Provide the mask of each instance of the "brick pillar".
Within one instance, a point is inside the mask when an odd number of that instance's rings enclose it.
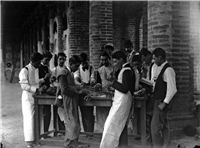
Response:
[[[53,7],[52,5],[49,11],[49,43],[50,41],[49,51],[54,52],[54,38],[53,29],[54,21],[55,13],[53,9]]]
[[[41,26],[41,19],[38,18],[37,25],[37,45],[38,49],[37,47],[39,53],[43,54],[42,53],[42,43],[41,45],[42,39]]]
[[[191,96],[192,100],[190,101],[194,101],[195,99],[195,102],[193,102],[193,106],[194,110],[196,107],[196,116],[198,120],[198,127],[200,127],[200,67],[199,69],[200,61],[200,21],[200,2],[192,1],[194,2],[190,2],[190,11],[191,15],[190,20],[190,58],[190,88],[192,88],[191,92]]]
[[[33,24],[33,52],[35,53],[37,50],[37,28],[36,24]]]
[[[143,48],[147,48],[148,44],[147,46],[148,39],[147,35],[148,33],[148,29],[147,22],[148,24],[147,17],[147,3],[146,1],[143,5],[142,16],[142,46],[141,44],[140,49]]]
[[[54,42],[54,35],[53,30],[54,20],[55,14],[53,5],[49,6],[50,9],[49,10],[49,51],[51,52],[53,56],[49,63],[50,70],[51,69],[52,69],[55,67],[54,62],[55,64],[54,58],[55,60],[55,56],[54,45],[55,47]]]
[[[48,15],[44,10],[42,13],[42,42],[43,42],[42,46],[43,44],[42,48],[42,52],[50,51],[49,50],[49,41],[48,37],[50,37],[48,35],[48,33],[49,35],[48,30],[49,32],[47,24],[48,19]]]
[[[70,49],[68,53],[70,56],[76,54],[80,54],[80,52],[84,52],[88,54],[89,54],[89,2],[87,1],[77,1],[79,2],[74,1],[70,1],[69,4],[68,15],[69,31],[69,49]]]
[[[56,4],[57,8],[57,13],[58,25],[57,23],[58,27],[57,25],[58,30],[57,28],[58,32],[58,52],[63,52],[63,42],[62,37],[63,39],[63,28],[62,24],[63,26],[62,21],[62,15],[63,11],[62,7],[63,9],[62,4],[63,6],[62,2],[57,2],[57,6]]]
[[[187,124],[194,125],[198,122],[194,117],[194,115],[191,111],[191,97],[190,93],[193,89],[190,86],[190,67],[189,63],[190,57],[190,47],[191,43],[190,28],[190,24],[194,23],[189,19],[193,16],[190,12],[190,1],[173,1],[165,2],[158,1],[156,2],[148,2],[148,47],[151,51],[157,47],[162,47],[167,53],[167,59],[176,72],[176,83],[178,91],[173,100],[172,110],[169,115],[171,132],[175,131],[172,135],[176,135],[181,134],[181,129],[187,125]],[[180,128],[180,132],[176,131]]]
[[[113,43],[113,16],[112,1],[90,1],[90,11],[89,30],[89,38],[90,56],[90,62],[97,68],[99,65],[101,49],[101,47],[105,44],[109,42]]]

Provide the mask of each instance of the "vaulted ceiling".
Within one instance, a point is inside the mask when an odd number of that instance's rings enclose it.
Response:
[[[21,28],[21,27],[24,22],[28,17],[33,10],[38,6],[39,2],[40,1],[1,1],[1,33],[2,41],[9,39],[9,40],[13,40],[16,38],[15,35],[16,33],[17,35]]]

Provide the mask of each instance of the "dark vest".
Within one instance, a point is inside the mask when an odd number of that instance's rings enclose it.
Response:
[[[149,69],[149,80],[151,80],[151,75],[152,67],[154,63],[151,63]]]
[[[41,64],[38,69],[39,69],[39,79],[46,77],[45,76],[49,71],[48,72],[48,67]],[[49,80],[46,80],[43,84],[49,87],[50,85],[50,84]]]
[[[167,90],[167,84],[163,79],[163,75],[165,71],[168,67],[169,67],[171,66],[167,63],[168,64],[165,64],[160,73],[156,81],[154,92],[155,101],[156,100],[161,99],[162,102],[165,98]]]

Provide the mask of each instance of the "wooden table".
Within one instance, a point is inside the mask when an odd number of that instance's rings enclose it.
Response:
[[[43,116],[42,109],[42,105],[53,105],[55,100],[55,96],[51,96],[44,94],[40,95],[36,95],[34,96],[35,106],[35,129],[36,127],[35,135],[35,139],[36,145],[38,145],[40,140],[41,132],[41,128],[42,114]],[[134,97],[134,107],[139,108],[141,109],[140,113],[141,119],[141,143],[144,147],[146,144],[146,98],[144,97]],[[108,98],[97,97],[93,97],[90,101],[85,101],[82,99],[80,99],[79,104],[81,106],[97,106],[108,107],[112,106],[112,100]],[[57,108],[53,107],[53,121],[54,133],[57,129],[57,116],[56,109]]]

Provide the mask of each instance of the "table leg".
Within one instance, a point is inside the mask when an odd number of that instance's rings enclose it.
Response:
[[[39,119],[40,125],[39,123],[40,127],[39,125],[40,129],[39,137],[41,133],[44,133],[44,120],[43,109],[43,105],[39,105],[38,108],[39,106],[39,117],[40,121]]]
[[[142,146],[145,146],[146,144],[146,101],[141,101],[141,142]]]
[[[55,106],[53,106],[53,127],[55,131],[54,133],[54,137],[58,136],[57,135],[58,127],[58,120],[57,107]]]
[[[35,144],[38,145],[39,145],[39,141],[40,131],[40,124],[39,126],[40,123],[39,118],[40,120],[39,115],[39,110],[38,101],[39,100],[35,99]]]

